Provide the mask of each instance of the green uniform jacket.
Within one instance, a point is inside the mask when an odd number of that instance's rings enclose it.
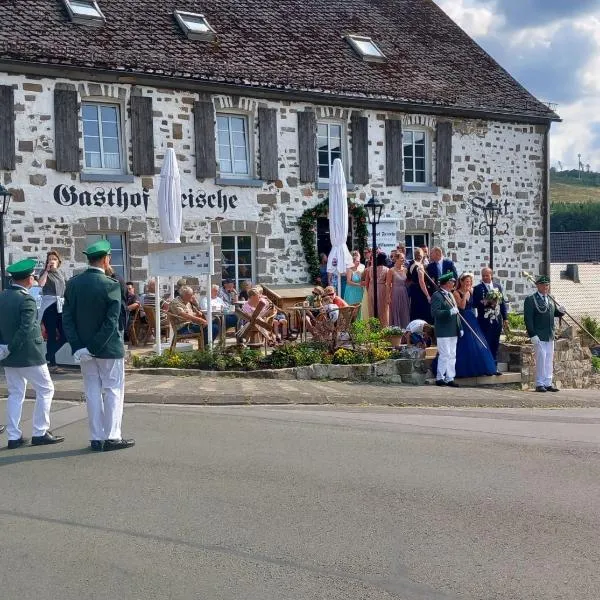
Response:
[[[431,296],[431,311],[434,321],[435,334],[437,338],[444,337],[458,337],[462,327],[459,316],[450,314],[451,307],[444,298],[443,292],[437,291]]]
[[[7,344],[11,354],[0,363],[6,367],[24,367],[37,366],[46,364],[45,352],[35,299],[23,289],[15,286],[11,286],[0,294],[0,339],[2,344]]]
[[[67,282],[63,312],[63,326],[66,337],[71,346],[73,352],[86,347],[95,358],[124,358],[124,346],[122,336],[119,329],[119,319],[121,308],[121,289],[119,283],[110,278],[99,270],[90,268],[81,274],[74,277]]]
[[[538,305],[543,307],[543,301],[540,294],[536,293],[526,298],[524,304],[524,318],[527,331],[529,337],[538,336],[540,340],[546,342],[554,340],[555,326],[555,318],[563,316],[565,314],[559,311],[552,299],[548,298],[548,310],[545,312],[540,312],[536,306],[536,295]]]

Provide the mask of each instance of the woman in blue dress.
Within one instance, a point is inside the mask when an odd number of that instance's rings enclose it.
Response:
[[[362,285],[362,280],[365,267],[360,261],[360,253],[357,251],[353,251],[352,254],[353,262],[353,266],[346,270],[346,284],[345,291],[342,298],[349,304],[361,304],[363,297],[364,288]],[[358,319],[362,318],[360,309],[357,318]]]
[[[473,275],[469,273],[463,273],[458,280],[454,294],[460,314],[481,340],[481,342],[475,337],[470,329],[463,323],[464,336],[458,338],[456,353],[456,377],[459,378],[483,376],[496,374],[496,367],[494,359],[486,344],[484,336],[478,324],[477,318],[473,309],[472,291],[473,285]]]

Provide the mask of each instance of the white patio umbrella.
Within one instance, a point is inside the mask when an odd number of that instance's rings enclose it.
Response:
[[[351,267],[353,263],[352,257],[345,243],[348,235],[348,212],[346,182],[341,160],[335,158],[329,180],[329,219],[330,239],[332,247],[328,257],[327,272],[338,272],[338,295],[341,295],[341,279],[347,268]]]
[[[182,212],[180,175],[174,148],[168,148],[166,152],[160,175],[160,181],[157,198],[159,219],[159,225],[161,238],[164,243],[180,243],[180,239],[182,227]],[[160,328],[160,286],[159,277],[156,277],[155,307],[156,319],[156,348],[157,354],[161,355]],[[173,284],[170,289],[173,293]]]

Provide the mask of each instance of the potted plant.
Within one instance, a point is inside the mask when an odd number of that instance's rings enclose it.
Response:
[[[401,327],[395,326],[391,326],[384,328],[381,332],[384,338],[388,340],[392,347],[399,347],[401,344],[404,331]]]

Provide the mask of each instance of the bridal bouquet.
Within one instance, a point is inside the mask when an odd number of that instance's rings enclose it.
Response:
[[[484,307],[484,318],[492,321],[498,318],[500,314],[500,305],[503,299],[503,295],[500,291],[496,289],[492,289],[491,291],[488,291],[483,301]]]

